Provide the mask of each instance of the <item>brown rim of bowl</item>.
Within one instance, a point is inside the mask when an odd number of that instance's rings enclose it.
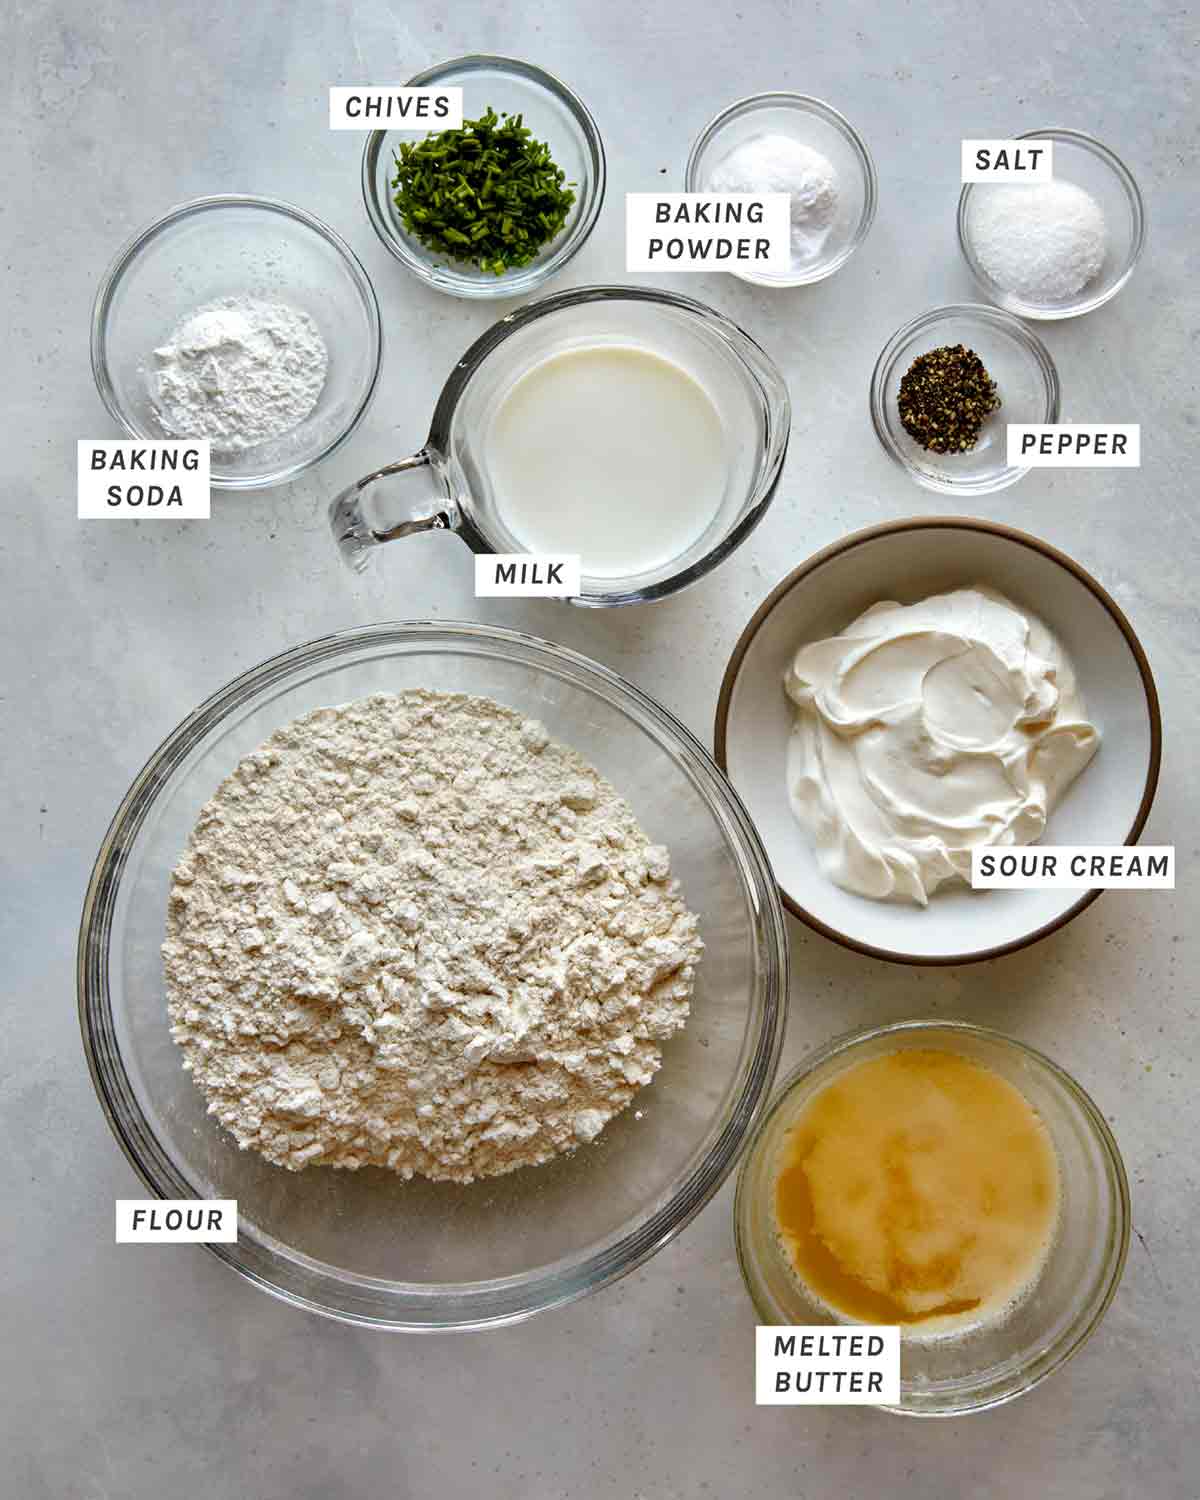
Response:
[[[727,726],[733,690],[752,640],[775,607],[799,582],[827,562],[862,543],[888,534],[929,529],[972,530],[1008,539],[1041,554],[1060,565],[1085,585],[1115,621],[1135,658],[1145,693],[1151,733],[1150,757],[1142,798],[1132,825],[1123,842],[1126,846],[1136,844],[1147,820],[1157,787],[1162,754],[1162,722],[1158,695],[1148,659],[1128,619],[1110,594],[1077,562],[1047,542],[1005,524],[969,517],[918,516],[884,523],[853,532],[814,554],[777,584],[751,618],[738,639],[723,677],[715,714],[714,757],[727,776]],[[860,942],[827,925],[795,901],[777,880],[780,897],[786,909],[813,930],[847,948],[869,957],[910,965],[936,967],[962,965],[1000,957],[1027,947],[1066,925],[1102,895],[1103,887],[1088,890],[1066,912],[1024,937],[1005,944],[968,953],[933,957],[910,955]]]

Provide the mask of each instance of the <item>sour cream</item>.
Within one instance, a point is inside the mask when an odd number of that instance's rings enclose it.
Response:
[[[800,647],[785,677],[784,689],[796,708],[787,772],[792,810],[811,838],[820,868],[839,887],[871,898],[910,900],[922,906],[943,882],[970,879],[971,850],[978,845],[1025,845],[1042,835],[1050,809],[1097,752],[1100,731],[1088,721],[1073,669],[1061,647],[1039,620],[988,588],[971,586],[908,606],[889,601],[874,605],[836,637]]]

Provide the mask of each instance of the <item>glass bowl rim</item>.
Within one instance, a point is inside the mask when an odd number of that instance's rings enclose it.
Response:
[[[921,486],[937,493],[956,495],[980,495],[994,492],[1014,484],[1029,472],[1030,466],[1006,465],[994,477],[974,480],[934,477],[918,469],[893,436],[886,409],[887,379],[902,348],[916,336],[953,318],[984,323],[1005,333],[1029,355],[1042,378],[1046,407],[1042,421],[1053,423],[1059,419],[1061,388],[1056,366],[1043,341],[1012,312],[988,303],[950,303],[927,311],[901,326],[885,343],[874,365],[869,388],[869,406],[873,428],[886,453]]]
[[[210,1243],[204,1247],[248,1280],[283,1301],[348,1324],[420,1333],[480,1329],[513,1323],[599,1290],[642,1264],[684,1228],[717,1191],[735,1165],[756,1120],[766,1106],[782,1048],[787,1011],[789,960],[784,912],[762,842],[738,796],[701,743],[668,709],[616,672],[582,654],[527,633],[480,622],[409,620],[374,624],[331,633],[286,650],[241,673],[204,700],[157,746],[124,795],[100,845],[84,897],[76,954],[77,1007],[84,1051],[93,1088],[114,1137],[140,1181],[158,1199],[189,1195],[186,1182],[134,1098],[113,1032],[108,958],[113,916],[128,854],[156,798],[192,749],[230,713],[299,670],[339,658],[361,647],[427,642],[482,647],[536,669],[538,661],[574,672],[612,694],[623,713],[628,701],[662,736],[714,810],[750,889],[754,915],[761,928],[765,967],[757,995],[761,1014],[747,1044],[742,1087],[716,1125],[708,1151],[633,1232],[623,1232],[583,1260],[564,1257],[539,1268],[484,1282],[406,1283],[339,1272],[321,1274],[341,1288],[358,1287],[399,1295],[396,1317],[332,1304],[268,1278],[236,1255],[237,1245]],[[416,1314],[448,1296],[458,1298],[460,1314],[435,1321]]]
[[[1104,292],[1062,304],[1049,305],[1028,302],[1002,287],[987,274],[974,254],[967,229],[967,215],[972,188],[986,184],[964,183],[960,193],[956,217],[956,229],[959,249],[975,282],[1000,307],[1019,316],[1040,321],[1059,321],[1082,315],[1104,305],[1127,284],[1140,258],[1145,244],[1145,205],[1139,186],[1131,171],[1114,151],[1090,133],[1064,127],[1050,127],[1024,132],[1013,138],[1020,140],[1033,139],[1064,140],[1083,148],[1105,164],[1124,190],[1131,212],[1133,231],[1129,257],[1122,271]]]
[[[473,53],[456,57],[422,70],[408,80],[407,87],[429,87],[453,74],[476,72],[488,68],[518,77],[541,88],[564,105],[577,126],[586,156],[590,158],[593,180],[589,199],[580,203],[580,214],[560,245],[544,261],[494,278],[492,282],[474,282],[452,268],[437,266],[412,252],[394,231],[386,210],[380,204],[377,184],[379,159],[389,130],[370,131],[364,144],[361,167],[361,190],[367,215],[385,249],[416,277],[437,290],[464,298],[481,300],[528,295],[569,262],[591,236],[604,202],[607,183],[606,154],[597,122],[579,96],[557,76],[535,64],[497,54]]]
[[[94,295],[91,323],[90,350],[94,381],[106,410],[131,438],[149,441],[166,435],[140,431],[126,416],[113,385],[106,354],[108,320],[114,296],[125,275],[145,249],[165,231],[188,218],[228,208],[248,208],[273,213],[292,220],[315,232],[338,253],[366,311],[370,332],[371,377],[342,430],[314,454],[262,475],[210,478],[213,490],[249,490],[273,487],[297,476],[335,452],[354,431],[370,406],[379,382],[383,350],[382,322],[376,293],[367,271],[349,244],[330,226],[314,214],[284,200],[253,194],[214,194],[192,198],[173,207],[125,240],[110,262]]]
[[[1122,1278],[1132,1233],[1132,1202],[1126,1168],[1114,1134],[1091,1095],[1062,1065],[1033,1045],[997,1029],[953,1018],[923,1017],[858,1028],[832,1038],[809,1053],[783,1078],[745,1145],[737,1177],[733,1207],[735,1245],[742,1282],[758,1317],[767,1316],[755,1297],[747,1267],[755,1258],[747,1244],[744,1226],[749,1189],[747,1179],[754,1152],[769,1127],[796,1089],[827,1063],[873,1041],[899,1035],[946,1031],[1000,1045],[1043,1068],[1071,1099],[1088,1126],[1109,1171],[1113,1188],[1113,1243],[1097,1285],[1099,1293],[1077,1314],[1042,1368],[1014,1388],[979,1402],[968,1402],[940,1409],[918,1409],[901,1405],[882,1405],[880,1409],[896,1415],[931,1418],[962,1416],[1004,1405],[1027,1393],[1060,1368],[1087,1343],[1107,1312]],[[1038,1356],[1045,1362],[1048,1350],[1041,1348]]]
[[[779,107],[795,109],[821,117],[846,139],[860,166],[864,192],[863,208],[853,234],[839,255],[810,274],[768,279],[730,272],[749,283],[784,290],[799,286],[816,284],[837,272],[866,239],[874,220],[878,199],[878,177],[873,158],[863,136],[837,108],[820,98],[795,91],[775,90],[746,95],[734,101],[713,115],[694,140],[685,165],[684,184],[686,191],[701,191],[697,178],[699,160],[702,153],[730,121],[762,108]]]
[[[735,687],[753,641],[776,607],[811,574],[863,544],[907,531],[974,531],[1015,543],[1056,563],[1085,587],[1112,618],[1135,661],[1145,698],[1151,745],[1141,800],[1124,841],[1126,846],[1136,845],[1147,822],[1156,794],[1161,770],[1163,735],[1161,703],[1149,659],[1128,617],[1105,587],[1072,557],[1040,537],[1004,523],[966,515],[917,515],[877,524],[849,533],[818,551],[795,568],[771,590],[748,621],[735,644],[721,682],[714,717],[713,741],[715,761],[728,776],[729,721]],[[824,922],[781,887],[781,898],[786,909],[812,930],[850,950],[871,958],[920,967],[956,967],[1001,957],[1030,946],[1068,924],[1105,892],[1102,886],[1085,891],[1060,915],[1021,937],[1004,944],[951,954],[914,954],[867,943]]]

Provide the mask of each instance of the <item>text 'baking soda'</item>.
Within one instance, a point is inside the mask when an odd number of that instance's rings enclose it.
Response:
[[[120,440],[77,441],[78,515],[79,519],[124,518],[208,519],[210,512],[210,440]]]

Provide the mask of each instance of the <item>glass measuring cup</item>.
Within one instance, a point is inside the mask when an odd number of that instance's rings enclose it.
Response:
[[[643,572],[622,576],[588,576],[586,558],[580,592],[570,602],[596,608],[656,600],[691,584],[729,555],[761,519],[777,487],[790,431],[790,404],[783,376],[762,349],[734,323],[702,303],[670,293],[642,288],[601,286],[571,290],[536,301],[506,316],[480,337],[457,363],[438,399],[425,447],[360,479],[339,494],[330,505],[331,528],[345,562],[361,572],[378,545],[430,530],[452,530],[477,554],[527,552],[507,526],[488,470],[487,433],[493,416],[519,377],[547,358],[573,349],[633,345],[676,363],[703,386],[721,418],[726,458],[724,493],[710,524],[679,555]],[[621,452],[612,452],[613,485],[620,484]]]

